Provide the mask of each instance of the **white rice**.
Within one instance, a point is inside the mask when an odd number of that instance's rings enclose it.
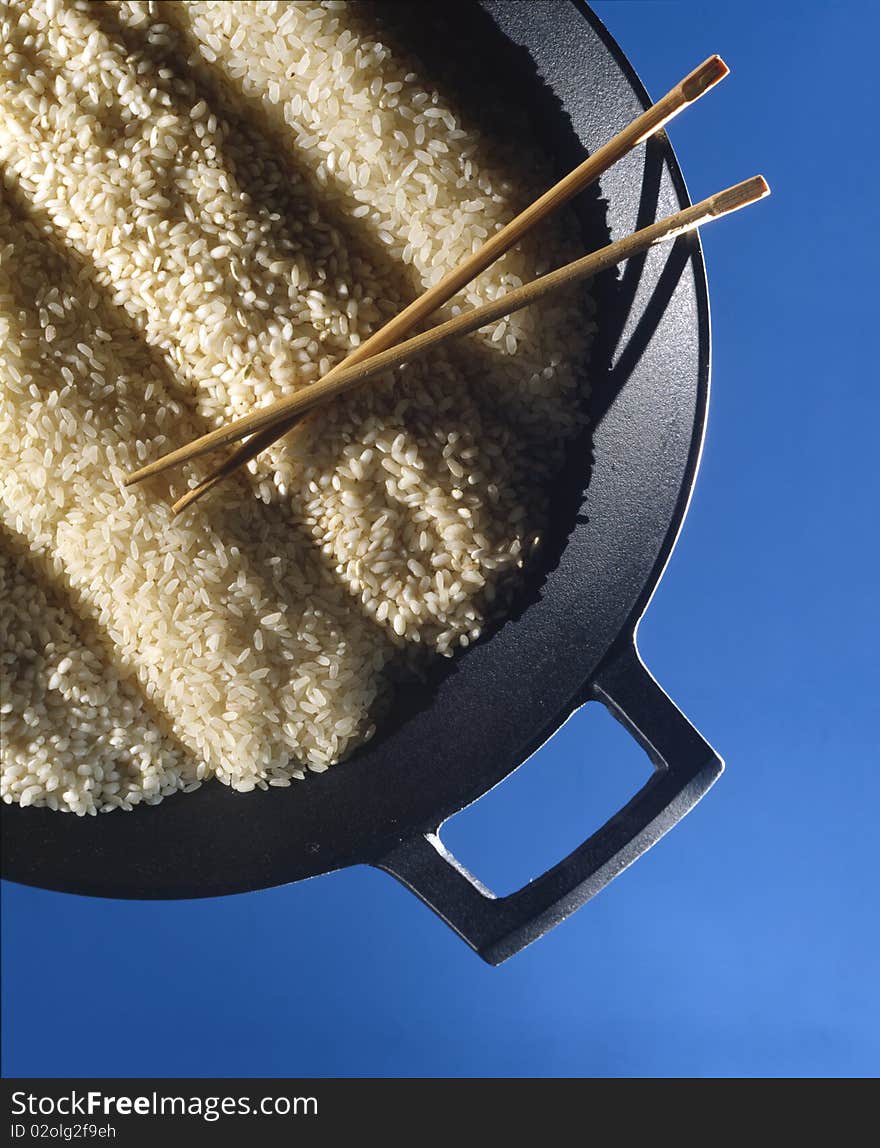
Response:
[[[0,9],[0,511],[3,800],[85,814],[149,802],[213,776],[243,792],[323,771],[370,738],[388,659],[415,644],[445,655],[479,637],[540,527],[544,490],[580,422],[578,388],[590,333],[581,298],[560,298],[512,317],[321,411],[307,426],[175,521],[168,504],[206,470],[124,490],[124,473],[206,430],[317,379],[420,291],[452,268],[552,180],[522,131],[513,147],[483,138],[418,64],[371,33],[365,9],[340,3],[92,3],[6,0]],[[580,252],[576,228],[563,216],[513,250],[457,297],[446,314],[483,303]]]

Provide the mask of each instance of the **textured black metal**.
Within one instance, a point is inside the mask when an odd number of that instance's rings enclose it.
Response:
[[[596,282],[601,338],[593,367],[592,433],[573,454],[558,488],[548,567],[535,575],[515,617],[455,661],[428,689],[401,695],[398,721],[346,763],[290,789],[237,795],[217,784],[133,812],[81,819],[32,808],[3,807],[3,875],[21,882],[70,892],[133,898],[207,897],[286,883],[355,863],[376,863],[405,881],[490,961],[502,960],[578,906],[683,814],[721,768],[719,760],[632,657],[635,628],[672,550],[696,475],[708,397],[709,353],[708,299],[699,240],[692,236],[651,252]],[[644,790],[603,830],[554,869],[509,898],[491,900],[432,844],[438,826],[510,773],[555,731],[578,704],[597,695],[648,745],[663,764]],[[479,79],[515,93],[531,109],[563,172],[610,137],[649,102],[623,55],[586,5],[565,0],[540,5],[527,0],[488,0],[453,11],[456,30],[467,20],[474,35],[509,38],[505,49],[481,54],[498,64]],[[662,136],[620,162],[601,180],[601,195],[586,193],[578,204],[586,241],[591,246],[625,234],[690,202],[671,148]]]

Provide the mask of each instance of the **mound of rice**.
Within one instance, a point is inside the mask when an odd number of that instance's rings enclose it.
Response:
[[[177,520],[168,505],[206,471],[125,490],[127,471],[215,426],[314,381],[553,181],[523,125],[512,142],[485,138],[416,60],[384,41],[373,6],[336,3],[107,3],[7,0],[0,9],[0,524],[3,800],[84,814],[149,803],[213,776],[241,791],[290,782],[339,761],[370,737],[390,660],[413,648],[448,654],[476,639],[502,606],[546,510],[544,492],[581,420],[578,394],[590,332],[582,297],[561,298],[520,313],[331,406]],[[581,252],[574,220],[563,215],[502,259],[451,302],[446,315],[485,302]]]

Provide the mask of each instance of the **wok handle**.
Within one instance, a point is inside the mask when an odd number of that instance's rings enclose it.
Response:
[[[477,880],[447,851],[436,831],[420,834],[403,841],[375,865],[397,878],[454,929],[484,960],[495,966],[533,942],[589,900],[669,830],[696,804],[723,771],[723,761],[663,691],[642,662],[631,636],[607,656],[583,700],[600,700],[640,743],[655,766],[655,773],[636,795],[587,840],[552,868],[509,896],[497,897]]]

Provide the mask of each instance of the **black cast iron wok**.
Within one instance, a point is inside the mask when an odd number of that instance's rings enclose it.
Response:
[[[538,573],[516,616],[457,660],[425,696],[408,698],[405,717],[344,764],[289,789],[239,795],[218,784],[132,812],[85,819],[11,805],[3,809],[4,873],[13,880],[58,890],[123,898],[186,898],[241,892],[294,881],[356,863],[374,864],[397,877],[451,925],[485,960],[499,964],[586,902],[681,818],[718,778],[723,762],[652,679],[636,652],[635,630],[674,546],[696,476],[706,413],[709,378],[708,298],[699,240],[690,235],[596,282],[601,338],[593,369],[592,433],[574,452],[559,488],[549,565]],[[585,701],[602,701],[647,751],[656,768],[649,781],[622,810],[557,865],[510,896],[493,897],[445,851],[436,833],[444,820],[485,793],[526,759]],[[529,103],[562,173],[610,137],[649,103],[646,94],[622,53],[587,7],[571,0],[486,2],[465,11],[447,6],[456,35],[504,35],[513,43],[479,58],[498,58],[496,82]],[[669,143],[661,136],[614,167],[579,205],[586,241],[592,247],[687,205],[685,185]]]

